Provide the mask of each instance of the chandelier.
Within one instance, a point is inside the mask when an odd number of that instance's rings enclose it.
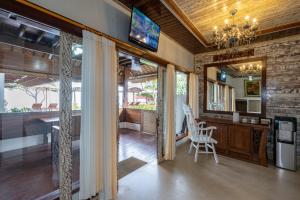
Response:
[[[223,29],[219,30],[217,26],[214,27],[213,38],[215,44],[217,45],[218,49],[222,48],[226,48],[237,47],[240,45],[246,44],[250,44],[255,38],[257,29],[258,29],[257,24],[257,22],[255,18],[252,19],[252,22],[250,22],[250,17],[248,16],[245,17],[245,21],[243,26],[239,27],[236,25],[234,20],[236,15],[238,11],[239,10],[235,9],[231,11],[230,10],[230,14],[232,19],[232,23],[230,25],[228,19],[225,20],[225,25]]]
[[[260,64],[246,64],[241,66],[240,67],[240,71],[244,73],[252,74],[259,73],[262,71],[262,65]]]

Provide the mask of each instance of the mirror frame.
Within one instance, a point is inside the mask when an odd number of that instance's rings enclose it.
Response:
[[[265,117],[266,117],[266,73],[267,61],[267,57],[257,57],[255,58],[250,58],[237,60],[225,62],[212,63],[204,65],[204,93],[203,108],[203,112],[205,113],[226,114],[232,115],[234,113],[231,111],[223,111],[207,110],[207,68],[210,67],[216,67],[220,68],[220,67],[225,65],[242,63],[260,61],[262,62],[262,67],[261,88],[261,114],[255,113],[240,112],[240,115],[243,116]]]

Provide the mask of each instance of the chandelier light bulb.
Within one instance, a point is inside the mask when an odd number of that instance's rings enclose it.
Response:
[[[250,17],[249,15],[246,15],[245,18],[246,21],[249,21]]]
[[[224,23],[227,25],[228,25],[229,21],[228,19],[225,19]]]
[[[218,30],[218,27],[216,26],[214,26],[214,30]]]
[[[253,23],[255,24],[257,22],[256,18],[253,18]]]

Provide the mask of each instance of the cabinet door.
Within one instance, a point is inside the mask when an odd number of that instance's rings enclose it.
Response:
[[[227,125],[218,124],[218,123],[207,122],[207,126],[215,126],[217,128],[214,132],[212,137],[218,142],[215,146],[218,153],[227,153],[228,139]]]
[[[230,125],[229,128],[228,133],[229,131],[229,142],[228,140],[229,146],[229,150],[234,153],[242,154],[243,155],[250,156],[251,152],[251,127],[242,126],[236,125]]]

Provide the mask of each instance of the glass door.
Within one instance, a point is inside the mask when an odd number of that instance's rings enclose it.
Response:
[[[175,113],[176,119],[175,117],[176,131],[176,140],[179,140],[186,136],[187,136],[186,126],[186,120],[185,115],[183,111],[183,106],[184,104],[188,104],[188,74],[185,73],[180,71],[176,71],[176,92],[175,109]]]

